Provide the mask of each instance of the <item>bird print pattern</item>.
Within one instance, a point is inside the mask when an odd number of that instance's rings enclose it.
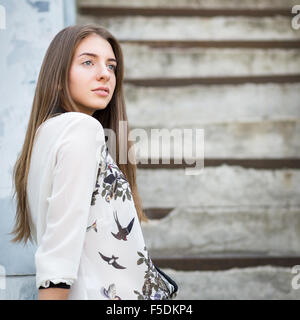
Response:
[[[127,268],[120,265],[115,261],[118,259],[119,259],[119,257],[115,257],[113,254],[111,258],[104,255],[99,252],[98,252],[100,256],[101,256],[103,260],[107,262],[108,264],[113,266],[114,267],[118,269],[125,269]]]
[[[102,145],[99,165],[94,189],[91,200],[91,207],[97,208],[97,203],[101,209],[101,214],[97,210],[91,218],[86,230],[92,239],[98,239],[99,245],[95,244],[95,250],[98,257],[97,262],[102,271],[101,274],[105,271],[109,274],[106,284],[100,285],[98,291],[99,295],[105,299],[114,300],[126,299],[126,295],[122,286],[123,279],[128,279],[128,272],[132,270],[130,275],[134,284],[133,288],[126,289],[132,291],[131,296],[141,300],[162,300],[175,298],[174,291],[177,291],[171,283],[158,272],[151,259],[142,237],[141,229],[135,208],[129,183],[110,155],[106,144]],[[139,273],[139,283],[134,279]],[[110,209],[106,210],[102,210],[104,207]],[[108,281],[114,279],[114,283]],[[125,298],[121,297],[125,294]]]
[[[93,224],[87,227],[87,232],[93,229],[96,233],[97,231],[97,226],[96,222],[97,222],[96,220]]]
[[[129,234],[132,228],[134,221],[135,218],[132,218],[132,219],[128,225],[127,227],[123,228],[120,223],[117,216],[117,211],[114,211],[114,218],[116,222],[118,229],[118,233],[115,233],[111,232],[112,235],[117,239],[127,241],[127,237]]]
[[[103,295],[104,296],[109,300],[121,300],[121,299],[118,295],[117,297],[116,290],[116,285],[113,283],[109,285],[108,289],[106,289],[103,287],[101,288],[101,292]]]
[[[99,192],[100,185],[98,182],[101,175],[103,176],[102,191],[101,196],[109,203],[112,199],[116,200],[119,196],[124,202],[126,199],[131,200],[132,196],[130,186],[125,176],[114,162],[108,162],[107,160],[109,155],[107,146],[103,145],[101,150],[101,154],[103,161],[99,166],[97,176],[97,180],[95,188],[92,197],[91,205],[94,205],[96,196]]]

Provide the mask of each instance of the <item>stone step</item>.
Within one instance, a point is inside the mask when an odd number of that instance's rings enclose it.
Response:
[[[291,268],[265,266],[263,267],[258,267],[242,269],[235,268],[230,270],[222,271],[175,271],[171,269],[163,269],[171,278],[175,280],[179,288],[176,299],[181,300],[266,300],[300,300],[300,289],[293,289],[292,284],[293,279],[296,275],[291,272]]]
[[[143,234],[151,255],[157,259],[193,258],[202,259],[212,259],[221,259],[218,268],[224,268],[225,260],[236,259],[266,259],[286,257],[297,257],[293,262],[300,261],[300,207],[276,207],[275,203],[271,206],[265,206],[259,205],[259,199],[252,205],[244,206],[240,205],[216,206],[218,199],[218,191],[216,187],[213,196],[216,204],[203,206],[204,200],[202,194],[206,191],[205,184],[200,182],[203,187],[192,193],[193,198],[197,198],[198,206],[194,202],[183,201],[164,218],[157,220],[148,220],[148,222],[142,222]],[[230,264],[237,266],[250,266],[249,261],[244,261]],[[163,193],[153,192],[152,203],[163,197],[158,195]],[[268,189],[263,184],[259,189],[261,193],[261,198],[266,198],[269,190],[262,193],[262,188]],[[180,192],[174,193],[172,199],[181,199]],[[175,266],[176,260],[169,263],[170,267],[180,268],[183,266]],[[183,189],[187,199],[189,190]],[[164,195],[172,193],[170,189],[165,191]],[[227,195],[234,191],[228,190]],[[142,191],[142,198],[146,194]],[[246,195],[247,189],[243,190]],[[198,261],[198,266],[202,265]],[[259,265],[259,261],[255,262]]]
[[[300,120],[274,121],[246,122],[214,123],[201,123],[201,118],[195,118],[193,114],[190,120],[190,124],[178,122],[174,128],[170,128],[167,122],[164,127],[158,127],[130,126],[129,139],[135,142],[135,147],[136,159],[142,163],[151,163],[148,159],[152,159],[152,164],[159,159],[177,159],[178,161],[199,158],[197,159],[210,158],[236,158],[240,159],[247,158],[298,158],[300,153]]]
[[[300,300],[300,290],[292,286],[295,281],[296,274],[291,273],[292,269],[287,267],[261,266],[241,269],[237,268],[219,271],[178,271],[168,268],[161,268],[161,270],[167,273],[178,284],[178,292],[175,300],[258,300]],[[6,278],[6,290],[0,290],[0,300],[37,300],[37,291],[35,287],[35,275],[30,276],[12,277]]]
[[[222,49],[226,48],[233,49],[295,49],[300,49],[300,42],[297,40],[285,40],[281,41],[273,40],[251,40],[247,41],[241,40],[219,40],[215,41],[190,40],[120,40],[121,45],[130,45],[146,46],[150,49],[151,48],[161,49],[165,48],[168,49],[172,48],[189,49],[193,48],[194,50],[198,48],[202,49],[213,48],[217,48]]]
[[[104,7],[115,7],[119,8],[126,7],[140,8],[138,7],[151,8],[155,7],[160,8],[160,7],[177,8],[215,8],[219,9],[228,8],[247,8],[251,9],[274,8],[289,8],[294,5],[299,4],[299,0],[284,0],[286,1],[278,0],[245,0],[241,1],[237,0],[209,0],[211,1],[203,0],[136,0],[131,0],[129,3],[128,0],[114,0],[113,2],[110,0],[77,0],[78,7],[99,6]]]
[[[272,266],[289,267],[291,268],[296,265],[300,265],[300,256],[272,256],[261,254],[249,254],[239,253],[234,255],[225,253],[217,254],[206,256],[177,257],[173,257],[164,255],[160,257],[152,256],[150,250],[150,255],[153,263],[161,268],[167,268],[179,271],[213,271],[228,270],[234,268],[245,268],[263,266]]]
[[[282,49],[234,49],[204,48],[150,48],[146,45],[128,44],[122,44],[125,61],[125,72],[126,78],[169,77],[186,77],[239,76],[269,75],[292,74],[299,74],[300,70],[300,49],[292,49],[288,50]]]
[[[282,8],[264,8],[259,10],[255,9],[243,8],[189,8],[181,8],[177,7],[172,8],[168,7],[130,7],[132,6],[124,7],[115,7],[92,5],[84,5],[79,8],[79,14],[84,14],[95,15],[103,17],[112,16],[114,17],[119,16],[162,16],[191,17],[195,16],[200,17],[229,16],[265,17],[280,15],[291,17],[291,9],[286,7]]]
[[[266,75],[244,76],[238,76],[198,77],[181,78],[181,77],[173,78],[175,77],[146,78],[139,78],[135,79],[133,78],[124,80],[124,84],[131,84],[136,86],[151,87],[182,87],[192,85],[241,85],[250,83],[251,84],[284,83],[300,83],[300,74],[294,74],[290,75],[286,75]]]
[[[279,84],[269,83],[267,84],[221,85],[199,85],[179,87],[143,87],[126,84],[124,87],[129,124],[135,127],[167,127],[171,128],[180,125],[186,127],[200,123],[249,122],[258,122],[264,120],[272,121],[285,120],[291,120],[300,117],[299,99],[300,83],[286,84]]]
[[[276,170],[277,169],[300,169],[300,157],[296,158],[278,158],[274,159],[270,158],[245,158],[241,159],[235,158],[205,158],[203,162],[204,167],[218,167],[222,165],[234,166],[238,166],[244,168],[249,168],[261,170],[262,169]],[[151,164],[151,159],[148,159],[148,163],[143,164],[138,162],[137,167],[143,169],[183,169],[190,169],[195,168],[195,161],[192,163],[183,159],[178,163],[178,159],[170,159],[167,164],[165,159],[159,159],[155,164]],[[155,211],[160,216],[166,214],[162,212]],[[167,208],[157,208],[158,210],[162,209],[164,210]],[[152,216],[154,214],[152,210],[151,212]]]
[[[253,205],[258,206],[286,207],[300,206],[299,194],[300,186],[300,171],[296,169],[266,170],[247,169],[236,166],[230,166],[224,165],[217,167],[206,167],[200,175],[187,175],[185,169],[175,169],[171,170],[165,169],[138,169],[137,176],[137,181],[144,208],[165,208],[215,206],[225,207],[219,210],[225,210],[227,206],[249,206]]]
[[[300,39],[300,30],[294,30],[291,26],[291,17],[277,15],[273,17],[248,17],[238,16],[226,17],[222,16],[208,17],[146,17],[142,16],[122,17],[103,17],[79,14],[77,17],[77,24],[96,23],[105,27],[116,37],[120,40],[218,40],[292,40]]]

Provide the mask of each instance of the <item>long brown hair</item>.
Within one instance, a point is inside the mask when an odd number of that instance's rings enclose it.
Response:
[[[38,79],[27,129],[23,146],[21,151],[14,166],[13,175],[13,180],[15,187],[13,198],[17,195],[16,202],[16,212],[14,228],[11,234],[15,235],[11,242],[26,242],[33,239],[30,228],[30,215],[26,190],[30,161],[34,138],[37,129],[43,122],[52,117],[65,112],[74,111],[79,111],[71,96],[68,85],[69,81],[69,72],[74,53],[81,40],[91,34],[96,34],[107,40],[111,45],[117,60],[116,79],[116,85],[113,96],[104,110],[96,110],[93,115],[102,125],[104,129],[106,128],[114,130],[116,134],[116,162],[126,177],[130,185],[136,210],[140,221],[148,221],[148,220],[142,208],[141,200],[137,189],[136,176],[136,164],[129,161],[125,164],[119,164],[119,125],[119,121],[126,121],[127,125],[127,133],[122,137],[127,139],[127,156],[129,149],[134,150],[133,142],[128,139],[130,129],[128,124],[123,89],[124,65],[122,50],[118,41],[110,32],[103,27],[95,24],[85,24],[66,27],[59,32],[51,42],[43,60]]]

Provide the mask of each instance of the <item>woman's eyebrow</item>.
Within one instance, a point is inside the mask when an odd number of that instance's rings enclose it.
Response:
[[[92,56],[98,58],[98,55],[93,53],[85,52],[83,54],[82,52],[79,56],[78,54],[78,57],[85,55]],[[112,58],[106,59],[109,61],[113,61],[117,63],[116,59]]]

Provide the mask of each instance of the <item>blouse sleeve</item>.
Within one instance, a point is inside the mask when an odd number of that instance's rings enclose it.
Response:
[[[73,120],[65,132],[57,147],[56,161],[53,173],[53,180],[51,196],[47,198],[48,206],[46,214],[46,229],[41,239],[35,255],[36,275],[36,287],[49,287],[50,281],[55,284],[60,283],[65,283],[71,286],[77,278],[77,274],[87,226],[93,190],[95,186],[97,171],[100,159],[100,154],[101,146],[105,143],[104,132],[101,124],[94,118],[81,117]]]

